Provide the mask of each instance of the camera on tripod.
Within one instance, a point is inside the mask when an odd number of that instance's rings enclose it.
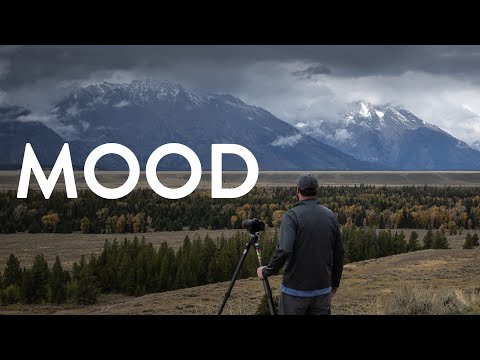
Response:
[[[258,261],[258,265],[262,268],[262,259],[259,241],[259,232],[265,230],[265,223],[262,221],[255,218],[245,220],[242,224],[243,228],[249,231],[250,235],[250,241],[245,245],[245,249],[242,253],[241,257],[223,299],[219,309],[217,315],[221,315],[228,298],[230,297],[231,291],[240,272],[242,266],[247,256],[249,249],[253,246],[255,249]],[[267,302],[271,315],[275,315],[276,311],[273,300],[271,289],[267,278],[263,278],[262,280]]]
[[[265,229],[265,222],[262,221],[255,218],[253,219],[248,219],[243,222],[242,225],[243,228],[248,230],[251,234],[254,234],[258,232],[266,230]]]

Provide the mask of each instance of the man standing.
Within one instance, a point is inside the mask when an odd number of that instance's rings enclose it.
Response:
[[[341,232],[336,216],[332,211],[320,204],[316,197],[318,186],[318,180],[311,174],[303,174],[298,179],[296,189],[297,202],[285,214],[281,224],[279,237],[274,255],[268,265],[257,268],[257,274],[260,279],[273,275],[285,264],[279,307],[279,315],[331,315],[331,299],[335,294],[339,286],[343,270],[344,250]]]

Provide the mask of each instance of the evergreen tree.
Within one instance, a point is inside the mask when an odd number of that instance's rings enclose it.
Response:
[[[57,256],[54,264],[52,267],[51,275],[49,283],[49,297],[51,302],[59,304],[64,302],[66,299],[66,281],[63,275],[65,275],[58,256]]]
[[[205,284],[207,271],[208,268],[205,267],[203,256],[204,255],[203,250],[203,246],[202,242],[199,237],[198,237],[193,240],[192,245],[190,257],[191,280],[190,287],[201,285],[199,284]]]
[[[474,235],[473,233],[472,240],[472,245],[474,246],[478,246],[480,245],[479,242],[479,237],[477,233],[475,233]]]
[[[420,249],[420,245],[418,239],[419,236],[417,232],[416,231],[412,231],[412,232],[410,235],[407,246],[407,251],[416,251]]]
[[[469,232],[466,236],[465,241],[463,247],[465,249],[471,249],[475,246],[479,246],[479,239],[477,234],[476,233],[472,236]]]
[[[36,234],[41,232],[42,230],[42,226],[40,222],[36,220],[28,227],[28,233],[32,234]]]
[[[95,277],[90,274],[85,274],[78,282],[76,293],[76,299],[77,303],[82,305],[93,304],[97,302],[97,297],[98,291],[95,284]]]
[[[155,291],[160,292],[162,287],[162,281],[160,276],[162,268],[162,264],[163,260],[166,255],[166,251],[168,250],[168,246],[166,242],[164,240],[159,247],[156,256],[154,265],[155,279]]]
[[[25,268],[24,268],[22,273],[22,277],[21,296],[24,302],[28,304],[34,303],[36,300],[36,289],[32,271]]]
[[[124,249],[121,259],[119,267],[118,280],[119,284],[119,288],[122,292],[131,293],[135,291],[136,285],[130,273],[132,271],[133,263],[128,253]]]
[[[20,286],[22,282],[22,272],[18,258],[14,254],[10,254],[7,263],[4,273],[4,286],[5,288],[11,285],[15,285]]]
[[[423,239],[424,246],[423,247],[424,249],[428,249],[432,248],[434,239],[434,235],[432,229],[430,228],[427,232]]]
[[[470,233],[467,233],[463,247],[463,249],[471,249],[473,248],[472,237]]]
[[[448,241],[446,237],[441,231],[437,231],[435,234],[435,235],[432,246],[433,249],[449,249],[449,245]]]
[[[159,276],[158,280],[159,291],[166,291],[174,289],[174,275],[177,271],[175,262],[176,258],[174,250],[168,247],[167,247],[164,255],[162,258],[162,262]]]
[[[146,271],[147,263],[143,249],[141,249],[136,262],[136,283],[135,296],[141,296],[145,294],[146,293],[147,281],[147,275]]]
[[[48,264],[42,254],[39,254],[35,256],[34,262],[31,268],[31,273],[33,278],[34,298],[34,302],[39,302],[46,301],[48,292],[49,272]]]
[[[405,240],[405,236],[402,230],[400,234],[395,233],[394,238],[394,254],[398,254],[403,253],[407,251],[407,244]]]
[[[217,264],[218,260],[217,247],[214,241],[207,234],[204,240],[203,244],[203,248],[202,259],[203,263],[202,267],[205,272],[205,277],[201,279],[201,284],[208,284],[216,282]]]
[[[97,297],[98,293],[96,277],[94,275],[94,266],[88,262],[88,264],[84,263],[84,265],[80,272],[79,277],[75,291],[75,299],[77,303],[85,305],[89,304],[93,304],[97,302]]]
[[[193,282],[193,277],[190,258],[191,254],[191,243],[189,238],[187,234],[184,240],[183,244],[180,248],[177,253],[176,260],[177,266],[178,264],[176,275],[176,288],[185,288],[190,287]]]

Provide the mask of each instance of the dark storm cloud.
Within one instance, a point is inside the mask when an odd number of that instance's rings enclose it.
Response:
[[[331,74],[331,70],[327,67],[323,65],[319,64],[320,65],[311,66],[304,70],[299,70],[292,72],[292,75],[303,78],[311,79],[313,76],[318,75],[327,74]]]
[[[480,49],[474,46],[307,46],[300,46],[26,46],[0,51],[0,59],[9,63],[8,70],[0,80],[0,89],[7,90],[41,80],[53,78],[60,80],[82,79],[94,72],[109,72],[117,70],[141,70],[145,73],[160,71],[170,68],[180,70],[187,67],[191,76],[203,72],[205,63],[210,63],[217,71],[221,68],[230,70],[230,76],[225,78],[225,70],[218,78],[215,71],[209,74],[210,81],[228,85],[233,81],[241,81],[242,69],[250,64],[262,61],[300,61],[313,64],[312,70],[317,63],[333,71],[338,76],[398,75],[407,71],[417,71],[463,77],[468,76],[475,80],[480,79]]]

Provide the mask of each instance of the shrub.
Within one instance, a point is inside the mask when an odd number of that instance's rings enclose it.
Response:
[[[20,289],[15,285],[9,285],[6,289],[2,290],[0,290],[0,300],[2,305],[14,304],[15,303],[19,302],[21,297],[20,293]]]
[[[478,234],[475,233],[472,237],[472,242],[473,246],[478,246],[480,245],[479,242],[479,238]]]
[[[441,289],[436,289],[430,286],[414,286],[406,287],[396,291],[380,300],[378,305],[380,314],[391,315],[449,315],[472,314],[480,314],[480,293],[474,290],[470,292],[450,289],[445,288]]]
[[[78,284],[75,299],[78,304],[86,305],[91,304],[95,304],[97,301],[98,290],[95,284],[95,277],[91,276],[86,276],[81,278],[78,282]]]
[[[258,305],[255,315],[270,315],[270,311],[265,296],[262,296],[261,299],[260,303]],[[277,314],[278,312],[279,298],[278,296],[274,297],[273,296],[274,306],[275,307]]]
[[[473,236],[468,233],[466,236],[465,241],[463,247],[465,249],[471,249],[475,246],[479,246],[479,238],[477,234],[474,234]]]

